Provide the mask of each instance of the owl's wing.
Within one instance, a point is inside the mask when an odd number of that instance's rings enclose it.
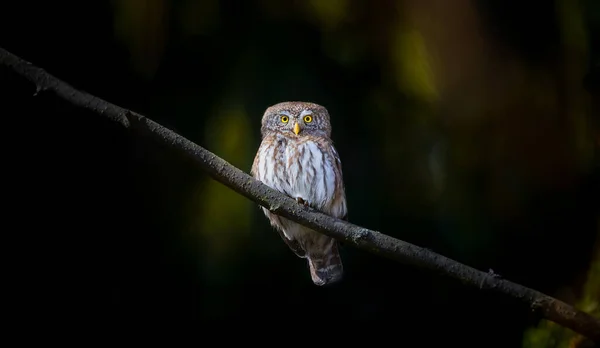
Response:
[[[276,230],[279,234],[281,238],[295,254],[299,257],[304,258],[305,256],[305,252],[298,241],[294,240],[290,240],[284,233],[282,229],[283,225],[281,221],[279,216],[270,213],[270,219],[272,219],[272,223]]]
[[[339,156],[333,144],[332,143],[330,147],[331,153],[332,153],[335,160],[335,164],[338,170],[340,177],[339,179],[343,182],[342,166],[340,157]],[[346,214],[339,219],[343,220],[348,221],[348,212],[346,212]],[[342,186],[343,188],[343,183]]]
[[[288,246],[297,256],[301,258],[305,257],[305,252],[301,246],[300,245],[298,241],[288,239],[280,229],[277,229],[281,237]]]

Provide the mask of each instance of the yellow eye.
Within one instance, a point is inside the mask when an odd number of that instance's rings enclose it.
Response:
[[[312,122],[312,116],[308,115],[304,116],[304,121],[305,123],[309,123]]]
[[[285,116],[281,116],[281,122],[284,123],[288,123],[289,119],[289,117],[284,115]]]

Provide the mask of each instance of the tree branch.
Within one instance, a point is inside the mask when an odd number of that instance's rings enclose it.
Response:
[[[126,128],[152,135],[162,142],[169,145],[192,159],[200,169],[206,172],[214,179],[240,194],[275,213],[358,248],[392,260],[419,267],[460,280],[462,283],[485,290],[498,292],[514,298],[529,306],[531,310],[539,313],[545,318],[575,331],[596,341],[600,341],[600,320],[561,301],[537,291],[498,277],[494,274],[483,272],[428,250],[374,231],[328,216],[303,205],[297,204],[295,200],[265,185],[211,152],[153,121],[139,114],[112,104],[94,96],[76,89],[39,68],[0,48],[0,66],[4,66],[15,72],[24,79],[35,85],[37,93],[52,93],[76,106],[92,111],[97,114],[108,118]]]

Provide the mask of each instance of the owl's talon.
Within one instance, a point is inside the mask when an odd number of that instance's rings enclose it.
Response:
[[[297,197],[296,199],[299,204],[304,204],[302,205],[308,206],[308,202],[301,198],[302,197]]]

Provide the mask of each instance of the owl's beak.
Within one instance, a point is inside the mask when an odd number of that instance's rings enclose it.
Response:
[[[300,133],[301,129],[299,123],[295,123],[293,130],[296,135],[298,135]]]

